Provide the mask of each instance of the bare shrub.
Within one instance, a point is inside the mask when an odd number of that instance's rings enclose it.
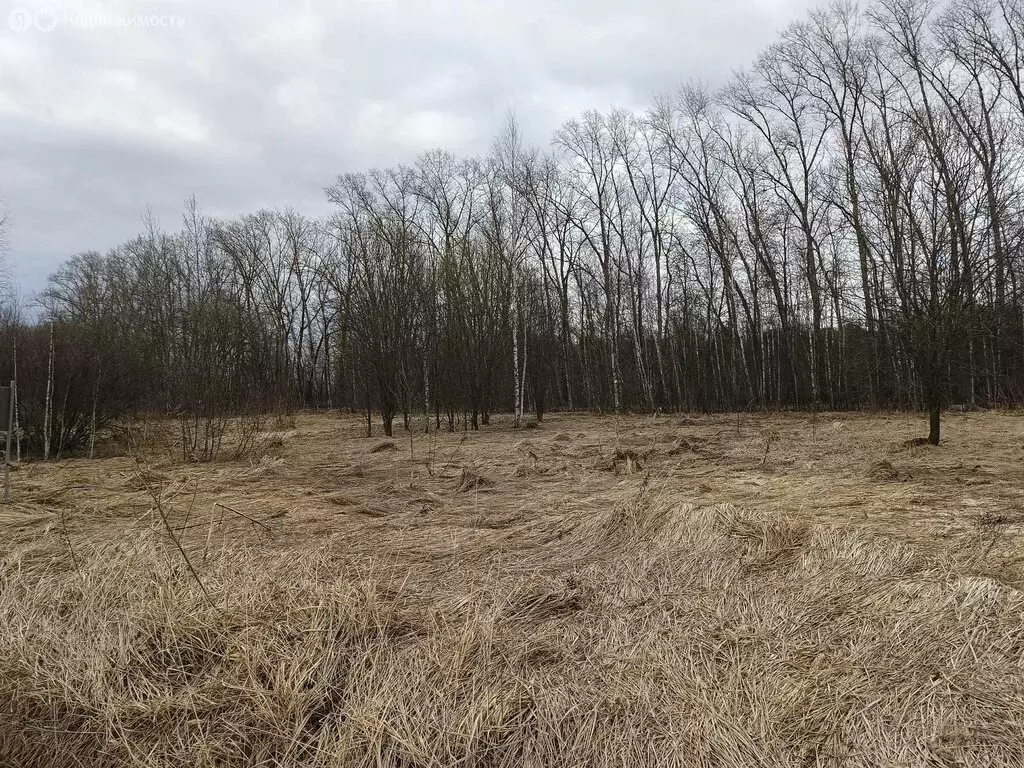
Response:
[[[763,447],[764,451],[761,462],[761,466],[764,466],[767,462],[771,447],[781,441],[781,435],[777,430],[771,429],[763,429],[758,437],[758,441]]]
[[[229,421],[229,417],[225,415],[202,416],[197,413],[183,415],[179,417],[181,454],[182,458],[185,462],[196,462],[200,463],[213,461],[218,457]]]
[[[232,459],[239,459],[250,455],[259,450],[265,449],[268,445],[267,441],[262,439],[262,435],[265,425],[265,419],[259,415],[239,417],[231,422],[231,429],[233,441]],[[277,438],[282,446],[284,442]]]
[[[180,441],[180,458],[188,463],[204,463],[217,461],[221,459],[237,460],[274,451],[283,447],[283,439],[279,436],[269,437],[265,435],[266,419],[263,415],[255,414],[232,417],[227,415],[201,416],[191,414],[178,417]]]

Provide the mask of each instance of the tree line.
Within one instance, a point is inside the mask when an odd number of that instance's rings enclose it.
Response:
[[[142,234],[105,254],[86,252],[70,257],[49,280],[38,321],[27,323],[9,306],[3,319],[4,379],[17,376],[22,434],[33,451],[81,450],[114,420],[134,411],[175,414],[193,438],[227,415],[293,408],[343,408],[363,411],[389,435],[396,429],[478,429],[495,412],[512,412],[515,423],[550,410],[650,411],[770,408],[923,408],[931,414],[931,440],[939,442],[939,412],[950,404],[1015,405],[1024,401],[1024,225],[1021,170],[1024,150],[1024,4],[1019,0],[878,0],[864,5],[834,2],[788,28],[754,63],[719,90],[688,83],[643,111],[589,112],[561,126],[546,148],[527,147],[512,118],[483,158],[429,150],[409,165],[342,175],[325,191],[334,213],[318,219],[287,208],[214,221],[189,200],[177,233],[148,220]]]

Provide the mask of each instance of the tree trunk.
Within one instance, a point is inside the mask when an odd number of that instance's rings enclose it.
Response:
[[[521,360],[521,369],[518,374],[519,382],[518,390],[519,398],[517,405],[517,412],[521,423],[524,412],[528,353],[528,335],[526,322],[524,317],[523,330],[523,340]]]
[[[430,363],[428,354],[425,350],[423,358],[424,392],[424,411],[425,431],[428,435],[430,431],[431,388],[430,373]],[[436,415],[438,428],[440,424],[440,414],[438,410]]]
[[[512,313],[512,338],[513,368],[514,383],[513,388],[514,420],[514,428],[518,429],[521,425],[523,415],[521,408],[522,399],[521,395],[523,383],[520,376],[518,333],[518,303],[513,300]]]
[[[89,433],[89,458],[93,460],[94,456],[96,438],[97,412],[98,402],[98,376],[94,386]]]
[[[930,410],[929,419],[929,432],[928,441],[930,445],[937,446],[940,440],[940,415],[941,411],[940,407],[936,405],[932,405]]]
[[[18,401],[18,353],[17,338],[18,328],[14,329],[14,358],[13,362],[14,378],[14,388],[11,395],[14,399],[14,420],[13,427],[16,444],[16,460],[20,465],[21,459],[21,439],[20,416],[20,405]]]
[[[54,347],[53,324],[51,321],[50,326],[49,342],[48,372],[44,410],[44,427],[43,431],[44,451],[44,460],[49,460],[50,456],[52,416],[52,406],[54,382]]]

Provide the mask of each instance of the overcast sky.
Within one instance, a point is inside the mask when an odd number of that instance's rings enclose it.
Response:
[[[790,22],[803,17],[815,0],[151,0],[0,0],[0,193],[10,218],[8,264],[24,295],[37,292],[60,260],[83,250],[105,250],[137,234],[148,205],[166,229],[178,229],[183,200],[194,193],[206,214],[224,216],[288,204],[314,215],[327,211],[322,190],[340,173],[413,160],[420,151],[439,146],[463,155],[485,151],[511,109],[531,142],[543,144],[561,123],[588,108],[646,107],[653,96],[691,78],[721,84],[733,69],[745,66]]]

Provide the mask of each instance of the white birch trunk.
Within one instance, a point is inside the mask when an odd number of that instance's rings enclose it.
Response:
[[[513,359],[514,381],[514,428],[520,428],[522,420],[522,390],[519,359],[518,329],[519,323],[519,309],[517,303],[513,301],[512,311],[513,315],[512,329],[513,333]]]
[[[609,355],[612,379],[614,412],[619,415],[622,411],[621,402],[621,386],[617,345],[617,324],[613,314],[610,324],[608,322],[609,334]]]
[[[810,354],[810,373],[812,389],[812,399],[816,404],[819,399],[819,394],[817,376],[816,341],[813,325],[808,331]]]
[[[519,392],[520,397],[518,409],[521,417],[524,411],[525,389],[525,382],[527,365],[528,349],[527,322],[527,318],[524,312],[523,319],[523,342],[522,363]]]
[[[425,429],[426,433],[430,433],[431,407],[430,357],[429,344],[429,333],[424,333],[424,340],[423,370],[424,380],[424,407]]]

